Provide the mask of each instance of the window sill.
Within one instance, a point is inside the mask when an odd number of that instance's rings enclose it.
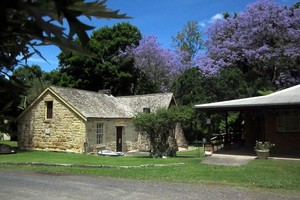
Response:
[[[52,123],[53,119],[46,119],[42,122],[47,123],[49,123],[47,124]]]

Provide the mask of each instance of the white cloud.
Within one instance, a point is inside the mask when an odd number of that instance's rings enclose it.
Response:
[[[223,19],[223,14],[219,13],[216,14],[212,17],[210,19],[210,23],[211,23],[217,20],[222,19]]]
[[[199,26],[205,28],[206,27],[206,23],[204,22],[199,22]]]
[[[216,20],[223,19],[223,14],[219,13],[216,14],[209,19],[203,20],[199,22],[199,26],[203,28],[204,28],[208,25],[215,22]]]

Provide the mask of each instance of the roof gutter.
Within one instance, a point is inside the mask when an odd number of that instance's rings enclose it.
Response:
[[[211,106],[207,105],[207,106],[196,105],[192,108],[205,111],[234,111],[249,110],[268,109],[274,109],[287,108],[291,108],[296,106],[300,108],[300,104],[298,103],[295,103],[291,104],[267,104],[247,105],[233,105],[215,106]]]

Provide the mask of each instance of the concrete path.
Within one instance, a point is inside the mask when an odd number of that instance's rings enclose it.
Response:
[[[220,154],[216,153],[218,154],[212,154],[211,156],[207,156],[202,162],[202,163],[207,164],[217,165],[234,166],[239,166],[247,164],[250,161],[256,159],[256,156],[247,155],[243,155],[225,154]],[[300,159],[298,158],[280,157],[270,157],[270,159],[279,160],[286,160],[299,161],[300,163]]]
[[[207,164],[219,165],[232,166],[239,166],[247,164],[250,161],[256,158],[256,156],[235,155],[220,154],[212,154],[211,156],[207,156],[202,162],[202,163]]]

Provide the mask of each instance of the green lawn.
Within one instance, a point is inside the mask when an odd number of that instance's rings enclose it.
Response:
[[[133,156],[109,157],[67,153],[29,151],[21,151],[16,154],[4,155],[0,155],[0,163],[7,162],[18,162],[16,163],[29,162],[58,163],[75,164],[101,165],[112,166],[131,166],[150,165],[146,167],[136,168],[82,168],[76,167],[46,166],[31,166],[9,165],[0,165],[0,169],[4,170],[7,169],[28,170],[49,173],[76,174],[80,175],[103,176],[127,178],[132,179],[166,181],[196,183],[206,183],[223,184],[244,187],[252,187],[273,189],[300,192],[300,161],[264,160],[254,160],[246,165],[237,167],[229,166],[217,166],[202,164],[201,160],[206,158],[198,157],[200,150],[192,150],[194,151],[179,152],[178,157],[174,158],[163,159],[149,158],[144,154]],[[174,163],[184,163],[184,165],[174,166],[152,166],[155,164],[171,164]]]
[[[17,147],[17,142],[15,141],[0,141],[0,144],[5,144],[9,145],[13,147]]]

